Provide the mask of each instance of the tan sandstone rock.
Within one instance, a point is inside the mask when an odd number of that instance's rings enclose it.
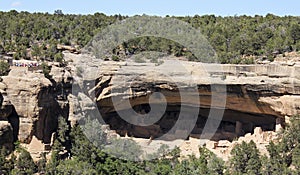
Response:
[[[13,67],[11,71],[8,76],[3,76],[3,82],[7,87],[6,91],[7,95],[7,98],[10,102],[14,106],[20,121],[19,128],[19,132],[18,139],[23,143],[29,143],[31,140],[33,135],[35,135],[41,140],[48,142],[49,140],[49,133],[54,132],[56,128],[55,119],[56,115],[55,108],[58,109],[56,102],[51,91],[51,87],[52,83],[47,79],[45,78],[43,74],[29,71],[25,68]]]

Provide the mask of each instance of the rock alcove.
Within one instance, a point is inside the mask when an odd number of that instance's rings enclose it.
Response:
[[[249,91],[246,90],[246,86],[231,86],[227,87],[227,103],[223,108],[211,106],[209,104],[211,97],[210,95],[212,90],[207,87],[199,87],[200,101],[200,105],[196,106],[192,102],[196,99],[189,98],[189,104],[181,101],[178,92],[175,90],[159,89],[160,92],[164,93],[167,103],[167,105],[163,115],[161,115],[158,121],[151,125],[143,126],[134,125],[129,123],[120,116],[126,112],[126,110],[133,110],[139,114],[147,114],[152,110],[148,103],[149,93],[153,93],[153,89],[149,88],[144,84],[143,90],[148,92],[148,94],[132,98],[129,99],[132,109],[123,108],[119,112],[115,109],[111,99],[102,100],[98,102],[98,107],[105,122],[105,123],[109,125],[111,130],[114,130],[122,137],[128,136],[138,138],[158,138],[158,139],[167,134],[169,136],[163,138],[166,139],[171,140],[183,137],[183,139],[189,139],[189,137],[207,139],[216,141],[223,140],[229,140],[231,141],[238,137],[243,136],[248,133],[253,133],[256,127],[260,127],[264,131],[275,131],[277,125],[275,124],[284,125],[284,117],[274,111],[268,105],[259,102],[257,96],[258,96],[257,92]],[[174,130],[171,129],[175,126],[176,122],[187,122],[191,128],[177,128]],[[178,121],[179,115],[182,115],[183,112],[185,116],[184,121]],[[209,113],[212,112],[222,115],[215,117]],[[193,118],[196,110],[198,112],[195,120],[188,118]],[[156,103],[151,105],[161,105],[157,100]],[[157,117],[155,113],[148,117]],[[242,90],[246,93],[241,94]],[[209,123],[208,121],[208,117],[210,117]],[[216,127],[216,131],[212,129]]]

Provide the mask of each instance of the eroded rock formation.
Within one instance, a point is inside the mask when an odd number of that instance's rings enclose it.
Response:
[[[4,101],[8,101],[12,110],[5,113],[10,113],[11,116],[17,115],[18,122],[14,119],[7,118],[11,125],[17,127],[17,138],[20,142],[29,144],[34,136],[45,144],[50,144],[52,133],[57,131],[57,119],[60,115],[67,117],[69,107],[65,99],[67,99],[62,97],[65,93],[62,87],[65,83],[56,83],[54,79],[51,81],[43,76],[45,75],[39,71],[30,71],[26,68],[18,67],[13,67],[8,76],[3,76],[2,90],[5,94]],[[56,76],[59,76],[57,72]]]
[[[128,134],[135,137],[139,137],[148,138],[152,136],[159,137],[165,134],[173,127],[177,120],[180,113],[180,107],[184,106],[184,109],[189,110],[193,108],[199,108],[200,110],[195,128],[191,131],[191,136],[199,138],[209,114],[212,109],[216,111],[224,109],[224,114],[221,119],[221,124],[213,138],[216,140],[227,139],[231,140],[236,137],[248,133],[253,133],[255,127],[260,127],[266,131],[275,131],[276,122],[276,118],[282,118],[280,125],[284,125],[284,118],[299,113],[300,83],[300,64],[284,65],[277,63],[265,65],[229,65],[205,64],[192,62],[176,61],[172,58],[164,60],[164,64],[159,66],[150,63],[120,62],[101,62],[99,77],[96,82],[96,96],[98,107],[105,121],[110,124],[111,128],[115,130],[121,135]],[[161,97],[154,97],[152,104],[156,105],[160,105],[166,102],[167,106],[166,111],[160,120],[151,126],[143,127],[129,124],[119,115],[120,111],[133,110],[140,114],[146,114],[151,111],[149,104],[149,97],[157,92],[163,94],[164,101]],[[197,87],[197,93],[185,93],[186,98],[181,98],[180,91],[185,91],[191,85]],[[130,105],[126,105],[126,101],[129,101]],[[178,135],[176,131],[171,134]],[[213,98],[218,100],[213,102]]]
[[[263,135],[256,128],[260,128],[263,133],[272,132],[279,128],[284,127],[285,119],[300,112],[300,63],[288,64],[275,63],[263,65],[230,65],[206,64],[176,60],[175,58],[164,58],[164,64],[159,65],[154,63],[136,63],[130,60],[119,62],[98,60],[93,63],[91,56],[66,53],[65,58],[69,63],[65,68],[52,64],[51,74],[52,80],[45,78],[41,71],[29,71],[25,68],[13,68],[0,84],[2,106],[0,112],[1,131],[0,138],[11,145],[18,139],[23,143],[34,145],[33,143],[50,144],[51,138],[57,129],[57,119],[60,115],[69,120],[72,126],[82,119],[88,116],[89,111],[99,110],[107,130],[115,136],[130,136],[149,139],[161,138],[167,140],[209,138],[217,147],[232,140],[237,137],[250,138]],[[149,115],[150,119],[157,118],[152,124],[143,126],[131,123],[125,120],[132,118],[132,115]],[[186,125],[175,126],[184,114]],[[130,122],[148,122],[142,117]],[[154,111],[165,105],[165,110]],[[216,127],[216,131],[209,129]],[[44,150],[35,148],[31,150]]]
[[[19,122],[19,118],[17,114],[14,106],[8,101],[7,102],[5,91],[4,92],[5,87],[2,83],[1,85],[0,94],[0,142],[0,147],[3,146],[7,148],[8,150],[12,150],[13,148],[13,143],[18,140]]]
[[[131,61],[121,62],[100,61],[99,71],[95,84],[95,98],[99,110],[105,122],[120,135],[125,137],[129,136],[152,139],[168,135],[167,140],[180,139],[187,139],[180,148],[188,154],[198,154],[199,138],[212,140],[207,143],[207,147],[225,160],[229,157],[231,149],[237,144],[246,141],[254,140],[262,154],[266,153],[266,145],[276,137],[276,132],[285,126],[285,119],[300,112],[299,102],[300,94],[300,66],[298,62],[291,64],[286,64],[279,62],[263,65],[229,65],[207,64],[190,62],[174,61],[172,57],[163,61],[166,63],[160,66],[149,63],[136,63]],[[145,126],[140,126],[128,123],[126,117],[131,118],[130,114],[137,115],[151,114],[151,107],[159,106],[166,103],[166,110],[158,121],[151,125]],[[178,121],[181,110],[194,111],[195,107],[199,109],[194,128],[190,131],[184,128],[178,128],[169,133]],[[218,124],[216,132],[212,133],[204,131],[205,125],[214,125],[214,121]],[[213,115],[209,115],[211,111],[216,111],[215,115],[222,114],[221,121]],[[196,92],[189,93],[188,87],[196,87]],[[181,98],[180,93],[183,89],[184,93],[186,98]],[[144,142],[139,139],[135,139],[143,145]],[[191,117],[196,113],[190,112]],[[133,109],[136,113],[129,113]],[[157,117],[155,113],[152,113],[153,117]],[[209,117],[212,122],[207,123]],[[142,116],[140,122],[143,123]]]

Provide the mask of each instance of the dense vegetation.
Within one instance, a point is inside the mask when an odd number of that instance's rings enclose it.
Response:
[[[288,52],[300,50],[300,18],[291,16],[280,17],[270,14],[263,16],[256,15],[255,17],[247,16],[217,17],[213,15],[177,17],[173,17],[189,23],[196,28],[200,29],[207,38],[216,51],[219,56],[220,62],[225,63],[252,63],[255,58],[267,58],[272,61],[276,55]],[[31,59],[54,60],[62,61],[62,57],[56,47],[57,43],[77,46],[80,48],[84,46],[100,31],[105,27],[117,21],[127,18],[127,16],[116,15],[114,16],[107,16],[101,13],[96,13],[93,15],[65,15],[59,10],[54,13],[56,14],[19,12],[13,10],[9,12],[0,12],[0,54],[11,53],[16,59],[25,58],[29,59],[28,48],[31,48]],[[119,48],[117,48],[113,51],[116,56],[120,56],[120,48],[125,50],[125,54],[132,54],[146,50],[153,50],[165,52],[177,56],[186,56],[193,60],[193,56],[182,46],[174,42],[162,39],[148,37],[144,37],[125,43]],[[113,60],[118,60],[115,56]]]
[[[186,174],[196,175],[201,174],[221,175],[232,174],[243,175],[241,174],[266,175],[270,174],[281,175],[296,175],[300,173],[300,116],[296,116],[292,118],[291,122],[283,132],[279,133],[277,143],[272,143],[268,146],[269,156],[261,156],[254,142],[244,143],[236,146],[231,152],[232,157],[228,162],[224,162],[219,158],[205,148],[199,148],[201,157],[197,158],[192,155],[183,161],[179,161],[179,149],[177,148],[166,154],[167,147],[162,146],[159,150],[157,154],[161,155],[161,159],[156,159],[149,161],[139,161],[135,162],[114,157],[103,151],[103,148],[94,146],[85,136],[79,127],[73,127],[70,132],[64,119],[60,117],[59,124],[58,137],[52,149],[51,159],[46,163],[45,155],[42,155],[42,159],[38,162],[34,163],[29,153],[17,145],[16,155],[12,154],[9,159],[4,159],[7,154],[3,148],[0,155],[0,174],[32,174],[36,172],[52,175],[59,174],[84,174],[88,175],[93,174],[153,174],[164,175],[173,174],[177,175]],[[128,140],[131,152],[124,155],[129,156],[139,155],[139,149],[132,141]],[[63,149],[68,143],[68,154],[61,154]],[[120,148],[114,148],[113,151],[122,154]],[[95,135],[105,136],[98,131]],[[91,124],[88,128],[94,128]]]

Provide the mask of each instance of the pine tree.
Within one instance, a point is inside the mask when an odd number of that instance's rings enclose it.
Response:
[[[35,164],[29,152],[22,148],[21,149],[17,159],[15,167],[16,167],[12,172],[12,174],[23,175],[32,174],[36,173],[37,169]]]
[[[4,76],[8,74],[10,70],[10,66],[7,62],[3,61],[0,61],[0,76]]]
[[[297,174],[300,174],[300,145],[299,143],[295,149],[294,149],[293,154],[292,165],[294,166],[295,172],[293,173]]]
[[[1,175],[4,174],[8,174],[8,172],[11,171],[6,168],[7,161],[6,158],[7,155],[6,150],[3,146],[0,151],[0,173]]]
[[[290,33],[291,37],[293,40],[293,44],[296,44],[297,41],[300,40],[300,25],[298,24],[293,24],[290,29]]]
[[[58,166],[60,162],[58,152],[57,150],[53,150],[51,154],[51,157],[47,165],[46,166],[46,174],[49,175],[56,175],[57,173],[57,166]]]
[[[231,169],[232,173],[251,174],[259,174],[261,169],[261,161],[258,149],[256,148],[256,144],[251,140],[249,143],[243,142],[239,145],[237,145],[232,149],[231,153],[232,157],[230,161]]]

